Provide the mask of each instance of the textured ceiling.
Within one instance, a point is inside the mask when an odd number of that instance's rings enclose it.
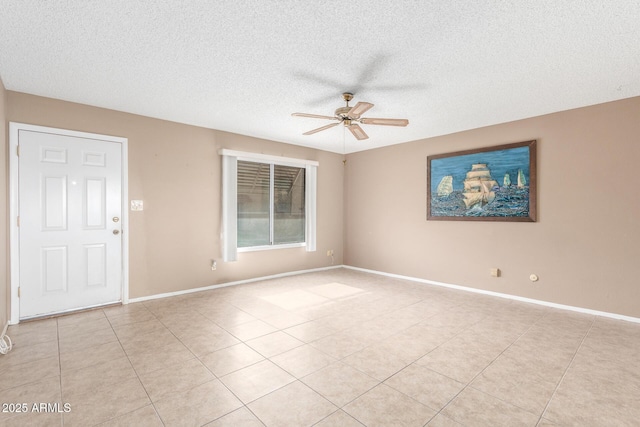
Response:
[[[595,1],[591,0],[480,1],[280,1],[220,0],[214,1],[142,0],[70,1],[0,0],[0,76],[8,89],[336,152],[353,152],[640,95],[640,3],[636,0]],[[331,122],[315,119],[290,117],[293,111],[329,115],[343,104],[340,94],[345,91],[355,92],[354,102],[367,100],[376,106],[363,116],[410,119],[408,128],[361,125],[371,138],[359,142],[341,126],[306,137],[301,133]]]

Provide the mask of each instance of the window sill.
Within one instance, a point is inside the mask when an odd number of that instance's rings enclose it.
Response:
[[[270,250],[283,249],[302,247],[306,247],[306,242],[301,242],[299,243],[294,243],[274,245],[269,245],[249,247],[237,248],[237,252],[241,253],[242,252],[250,252]]]

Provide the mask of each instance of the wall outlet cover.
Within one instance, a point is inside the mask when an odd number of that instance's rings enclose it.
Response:
[[[131,211],[143,211],[144,207],[143,204],[143,200],[131,200]]]

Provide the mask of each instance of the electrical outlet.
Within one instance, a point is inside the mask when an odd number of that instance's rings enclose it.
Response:
[[[211,270],[214,271],[217,269],[217,264],[216,260],[211,260]]]
[[[332,257],[334,255],[334,251],[332,250],[327,250],[327,257]]]
[[[500,273],[501,273],[499,268],[492,268],[491,267],[490,272],[491,277],[500,277]]]

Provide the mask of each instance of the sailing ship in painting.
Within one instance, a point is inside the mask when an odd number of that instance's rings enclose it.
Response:
[[[494,188],[498,187],[498,183],[491,177],[491,173],[486,164],[472,164],[471,171],[467,172],[466,177],[463,183],[464,191],[463,189],[464,202],[467,209],[478,207],[480,208],[492,202],[495,198],[495,193]]]
[[[453,192],[453,177],[450,175],[448,175],[443,177],[437,188],[437,194],[439,197],[443,197],[448,196]]]
[[[519,188],[523,188],[527,185],[527,181],[523,171],[519,168],[517,175],[517,187]],[[506,173],[503,180],[503,187],[510,187],[511,183],[510,174]]]
[[[522,170],[520,169],[518,172],[517,184],[518,188],[523,188],[526,186],[527,182],[527,181],[524,174]]]

